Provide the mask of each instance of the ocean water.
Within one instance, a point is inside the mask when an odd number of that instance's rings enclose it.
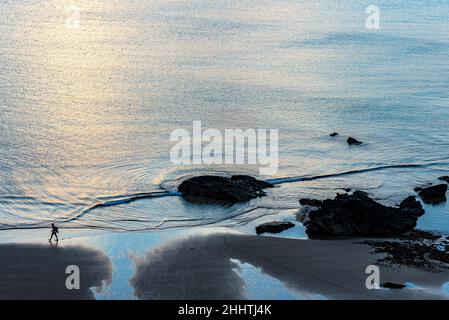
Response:
[[[244,226],[255,219],[299,208],[298,199],[302,197],[328,198],[345,188],[364,190],[383,203],[393,205],[412,193],[414,187],[438,182],[438,177],[449,173],[449,3],[442,1],[375,1],[380,9],[380,30],[367,30],[365,9],[372,1],[221,0],[217,1],[189,0],[145,1],[89,0],[0,0],[0,229],[40,229],[55,221],[64,228],[99,229],[121,231],[150,230],[201,225]],[[173,192],[181,179],[196,174],[258,173],[254,166],[176,166],[170,160],[170,132],[179,128],[191,130],[193,121],[199,121],[207,128],[279,129],[279,169],[275,175],[263,177],[278,182],[277,188],[269,191],[267,197],[232,206],[190,204]],[[449,206],[426,206],[427,214],[419,220],[421,228],[449,231]],[[79,9],[79,28],[68,27],[66,22],[71,4]],[[348,146],[345,141],[348,134],[364,142],[361,146]],[[335,130],[340,137],[328,137]]]

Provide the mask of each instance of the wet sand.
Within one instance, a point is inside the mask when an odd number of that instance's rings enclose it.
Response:
[[[99,290],[111,282],[112,264],[108,257],[100,251],[80,246],[59,247],[55,245],[23,244],[0,244],[0,299],[36,299],[43,300],[94,299],[94,294],[91,288],[95,287]],[[66,285],[66,280],[69,275],[65,273],[68,265],[77,265],[80,271],[80,290],[67,290]]]
[[[380,266],[380,282],[412,283],[425,289],[377,290],[367,290],[365,284],[367,276],[365,270],[368,265],[375,264],[378,258],[382,258],[383,254],[375,254],[370,246],[358,243],[365,239],[337,240],[304,240],[229,234],[214,234],[185,237],[174,240],[150,251],[143,257],[135,259],[136,271],[130,282],[138,298],[143,299],[245,299],[245,283],[234,270],[235,266],[231,259],[250,264],[261,269],[263,273],[279,280],[290,290],[303,294],[319,294],[329,299],[447,299],[441,288],[442,284],[449,281],[449,270],[437,273],[405,267],[388,268]]]

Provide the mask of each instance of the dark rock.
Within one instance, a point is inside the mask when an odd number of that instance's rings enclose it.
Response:
[[[419,192],[423,190],[423,188],[421,187],[418,187],[414,188],[414,191],[418,193]]]
[[[425,211],[422,207],[421,202],[417,201],[415,196],[409,196],[400,203],[400,209],[404,212],[405,212],[409,213],[418,217],[422,216],[425,212]]]
[[[349,192],[353,189],[349,188],[342,188],[342,190],[344,190],[345,192]]]
[[[350,137],[348,137],[347,142],[350,145],[358,145],[363,143],[359,141],[354,138]]]
[[[449,176],[441,176],[443,177],[439,177],[438,179],[446,182],[449,183]]]
[[[331,137],[335,137],[339,135],[338,133],[334,132],[330,134]]]
[[[381,287],[391,289],[402,289],[406,287],[407,286],[403,284],[399,284],[390,282],[388,282],[381,284]]]
[[[438,184],[440,185],[436,185],[422,189],[418,194],[423,201],[428,204],[435,204],[446,201],[446,193],[448,186],[447,184]]]
[[[308,219],[304,224],[306,228],[306,232],[310,238],[333,238],[355,236],[364,236],[368,237],[389,236],[401,234],[413,230],[418,220],[418,216],[410,213],[410,208],[407,207],[403,210],[399,208],[389,207],[383,205],[371,199],[363,192],[356,191],[352,194],[339,194],[333,199],[324,200],[321,207],[309,214]]]
[[[274,222],[270,222],[262,224],[256,227],[256,232],[257,234],[270,233],[279,233],[287,229],[291,228],[295,226],[293,223],[289,222],[285,222],[273,221]]]
[[[320,200],[305,198],[301,199],[300,198],[299,203],[302,205],[304,205],[316,207],[321,207],[322,203],[322,201]]]
[[[430,272],[440,272],[444,270],[447,272],[449,268],[449,251],[440,249],[440,244],[439,240],[434,241],[420,238],[414,240],[412,236],[412,238],[405,239],[405,241],[388,241],[370,240],[362,242],[369,245],[375,249],[374,253],[379,253],[384,254],[382,258],[377,259],[376,264],[397,268],[399,266],[405,266]]]
[[[178,189],[178,191],[182,193],[183,196],[192,197],[200,197],[226,201],[233,202],[243,202],[251,200],[251,199],[267,195],[262,189],[275,187],[272,184],[258,180],[249,176],[237,175],[230,178],[219,176],[202,176],[191,178],[182,182]]]

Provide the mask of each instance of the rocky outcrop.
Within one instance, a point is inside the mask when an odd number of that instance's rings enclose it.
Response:
[[[409,196],[400,203],[400,209],[404,212],[414,215],[418,217],[424,215],[425,211],[422,207],[421,202],[417,201],[415,196]]]
[[[291,228],[295,226],[294,224],[290,222],[285,222],[274,221],[266,223],[260,225],[256,227],[256,232],[257,234],[270,233],[279,233],[287,229]]]
[[[361,142],[356,139],[352,137],[348,137],[347,142],[350,145],[359,145],[363,143]]]
[[[418,206],[409,199],[403,203],[403,208],[388,207],[377,202],[367,196],[366,193],[357,191],[352,194],[339,194],[333,199],[324,200],[321,207],[314,211],[308,213],[308,219],[304,224],[306,228],[306,232],[310,238],[332,238],[356,236],[374,237],[398,235],[413,230],[416,225],[418,218]]]
[[[447,184],[438,184],[440,185],[435,185],[430,187],[424,188],[418,193],[419,196],[425,203],[430,204],[437,204],[446,201],[446,194],[448,186]]]
[[[337,132],[334,132],[330,134],[331,137],[335,137],[339,135]]]
[[[184,197],[199,197],[219,200],[233,202],[243,202],[266,195],[263,189],[275,187],[273,185],[264,181],[258,180],[252,177],[243,175],[235,175],[231,177],[213,176],[202,176],[191,178],[182,182],[178,188],[178,190]]]

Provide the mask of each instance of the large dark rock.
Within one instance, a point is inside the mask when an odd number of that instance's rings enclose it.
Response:
[[[254,198],[266,195],[263,189],[273,187],[273,185],[267,182],[261,181],[249,176],[240,175],[236,175],[231,177],[213,176],[202,176],[191,178],[182,182],[178,189],[184,196],[193,197],[200,197],[226,201],[235,202],[243,202],[248,201]]]
[[[359,145],[363,143],[354,138],[350,137],[348,137],[347,142],[350,145]]]
[[[322,206],[316,210],[309,213],[308,219],[304,224],[306,228],[306,232],[310,238],[333,238],[355,236],[364,236],[368,237],[389,236],[401,234],[413,230],[416,225],[418,219],[418,215],[410,213],[410,208],[406,205],[403,209],[399,208],[385,206],[371,199],[363,192],[356,191],[352,194],[339,194],[333,199],[324,200]]]
[[[446,194],[448,186],[447,184],[438,184],[440,185],[436,185],[422,189],[418,194],[423,201],[428,204],[435,204],[446,201]]]
[[[291,228],[295,226],[294,224],[290,222],[285,222],[274,221],[266,223],[260,225],[256,227],[256,232],[257,234],[268,233],[279,233],[287,229]]]
[[[414,215],[418,217],[422,216],[425,212],[425,211],[422,207],[421,202],[417,201],[415,196],[409,196],[400,203],[400,209],[404,212],[406,212]]]

